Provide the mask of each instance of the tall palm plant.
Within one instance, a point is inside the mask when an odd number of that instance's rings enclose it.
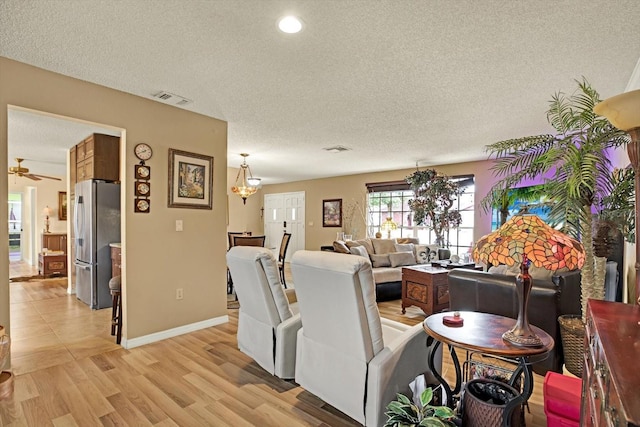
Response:
[[[628,137],[626,133],[613,127],[606,118],[593,114],[593,108],[600,100],[598,94],[585,79],[577,81],[578,89],[571,96],[558,91],[552,98],[547,113],[547,120],[555,130],[556,134],[536,135],[489,144],[485,149],[496,159],[492,169],[495,175],[502,178],[494,186],[500,191],[506,192],[525,179],[538,179],[544,176],[552,176],[545,183],[551,199],[555,201],[551,209],[550,217],[552,222],[563,224],[564,231],[582,240],[585,250],[585,262],[582,272],[581,294],[582,312],[585,317],[587,298],[604,298],[604,275],[596,282],[595,271],[604,271],[606,258],[595,257],[593,247],[593,211],[598,209],[603,198],[611,192],[613,187],[610,161],[607,156],[607,150],[625,144]]]

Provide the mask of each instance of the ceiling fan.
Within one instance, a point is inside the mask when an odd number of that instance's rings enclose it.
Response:
[[[25,160],[21,158],[16,158],[17,166],[11,166],[8,173],[13,174],[19,177],[23,177],[28,178],[32,180],[38,181],[43,178],[47,179],[51,179],[60,181],[60,178],[42,175],[34,174],[29,174],[29,169],[21,166],[21,163]]]

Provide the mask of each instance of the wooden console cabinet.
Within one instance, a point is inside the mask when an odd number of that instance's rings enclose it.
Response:
[[[426,315],[429,315],[448,309],[449,305],[448,274],[448,270],[443,268],[426,265],[422,266],[402,267],[402,313],[406,313],[406,307],[414,305],[420,307]]]
[[[38,263],[38,273],[44,277],[49,277],[57,275],[60,276],[67,276],[67,254],[57,255],[52,255],[44,253],[40,253]]]
[[[640,371],[637,367],[640,351],[640,306],[589,299],[585,335],[583,381],[582,392],[581,426],[640,426]]]
[[[67,251],[67,233],[42,233],[42,250],[46,249],[49,251],[63,251],[66,255]]]

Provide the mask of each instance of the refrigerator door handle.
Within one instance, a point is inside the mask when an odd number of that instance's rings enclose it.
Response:
[[[79,222],[80,218],[84,218],[84,204],[82,195],[78,195],[77,197],[74,222],[75,234],[78,245],[83,246],[82,238],[84,231],[84,224],[81,225]],[[82,214],[80,214],[81,208],[82,210]]]
[[[79,268],[86,270],[90,270],[91,266],[91,265],[83,263],[75,262],[74,261],[74,265]]]

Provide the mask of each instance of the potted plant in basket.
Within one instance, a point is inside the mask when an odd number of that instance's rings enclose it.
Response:
[[[547,114],[547,119],[557,133],[519,138],[490,144],[486,149],[496,159],[492,169],[495,175],[502,178],[496,183],[497,194],[508,191],[525,179],[538,179],[546,174],[552,178],[545,180],[545,186],[552,203],[550,216],[553,223],[563,224],[563,231],[581,240],[585,249],[585,262],[581,274],[581,292],[582,316],[586,316],[586,303],[589,298],[604,299],[604,274],[607,258],[594,254],[594,212],[601,211],[606,196],[612,193],[616,185],[606,150],[627,144],[628,134],[612,126],[607,119],[594,113],[593,108],[600,100],[598,94],[584,78],[579,84],[576,93],[569,95],[559,92],[552,97]],[[578,319],[579,328],[584,328]],[[565,361],[567,352],[565,347]]]
[[[430,405],[433,395],[433,390],[429,387],[424,390],[420,396],[420,406],[415,405],[409,398],[402,394],[397,394],[398,399],[389,403],[386,414],[388,418],[384,426],[385,427],[421,426],[419,427],[433,426],[444,427],[451,426],[456,427],[454,421],[456,417],[452,409],[446,406],[434,406]]]

